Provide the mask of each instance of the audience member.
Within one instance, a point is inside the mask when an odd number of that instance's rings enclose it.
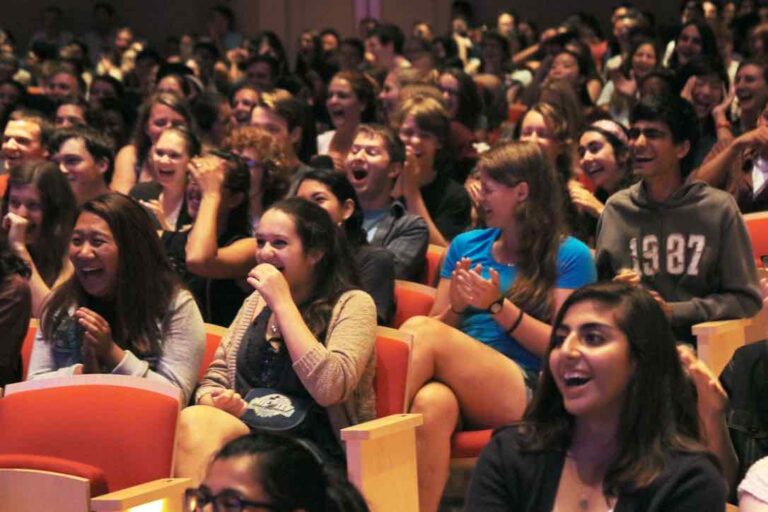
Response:
[[[0,346],[0,385],[4,386],[22,380],[22,364],[21,355],[22,345],[26,336],[32,309],[31,293],[29,284],[30,270],[23,260],[15,254],[11,250],[5,237],[0,237],[0,328],[3,333],[3,342]]]
[[[172,383],[182,391],[185,402],[191,395],[203,356],[205,341],[204,326],[193,297],[180,286],[165,256],[149,216],[139,204],[124,195],[111,193],[90,201],[81,207],[69,247],[69,259],[76,270],[66,282],[54,290],[44,307],[30,362],[29,379],[35,379],[85,373],[107,373],[139,376]]]
[[[50,146],[53,153],[52,160],[58,164],[61,172],[68,179],[78,207],[93,199],[110,191],[107,184],[110,180],[114,165],[115,150],[112,141],[92,128],[84,127],[76,127],[55,131]]]

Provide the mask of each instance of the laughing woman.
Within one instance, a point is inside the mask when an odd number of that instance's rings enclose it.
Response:
[[[40,329],[33,347],[29,371],[29,380],[85,373],[107,373],[138,376],[171,383],[179,388],[187,401],[192,391],[204,352],[205,334],[202,319],[191,293],[181,288],[164,254],[150,217],[138,203],[121,194],[110,193],[89,201],[81,207],[69,247],[69,258],[76,272],[66,282],[52,292],[43,310]]]
[[[481,202],[489,228],[460,234],[451,244],[447,253],[430,318],[415,317],[400,328],[414,334],[414,345],[408,385],[411,412],[424,414],[424,425],[417,431],[420,511],[437,510],[448,473],[451,435],[459,426],[459,417],[466,428],[494,428],[519,420],[535,385],[550,332],[550,322],[560,305],[574,289],[594,281],[596,272],[588,248],[576,239],[564,236],[561,205],[555,172],[536,144],[516,142],[497,147],[482,155],[478,165],[481,184]]]
[[[726,484],[713,457],[700,441],[696,399],[686,381],[671,328],[661,308],[650,294],[639,288],[614,282],[583,287],[565,301],[554,323],[540,386],[521,423],[498,433],[483,452],[473,475],[465,510],[470,512],[562,510],[601,511],[646,511],[719,512],[725,510]]]
[[[357,288],[357,279],[346,244],[329,215],[320,206],[304,199],[292,198],[277,202],[263,214],[256,233],[258,265],[249,272],[248,283],[256,290],[245,302],[224,338],[196,393],[196,406],[185,409],[181,414],[175,474],[199,481],[210,458],[224,443],[253,429],[281,430],[284,434],[310,440],[332,461],[344,460],[338,434],[341,428],[374,418],[375,409],[373,384],[376,311],[372,298]],[[281,412],[270,410],[275,403]],[[294,410],[286,418],[285,410]]]

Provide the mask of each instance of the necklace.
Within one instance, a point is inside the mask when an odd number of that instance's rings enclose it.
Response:
[[[590,509],[590,502],[595,492],[595,488],[587,484],[581,480],[578,475],[577,459],[570,451],[566,452],[566,457],[569,458],[574,466],[576,482],[580,488],[579,491],[579,495],[577,503],[578,510],[582,511],[586,511]],[[611,510],[612,500],[601,492],[600,494],[603,498],[606,506],[608,510]]]

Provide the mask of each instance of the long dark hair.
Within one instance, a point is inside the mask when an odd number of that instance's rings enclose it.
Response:
[[[76,200],[66,177],[61,173],[56,164],[43,160],[32,160],[24,162],[10,171],[7,188],[3,200],[2,210],[3,216],[8,213],[11,192],[15,187],[26,186],[34,186],[38,191],[43,212],[43,219],[36,242],[27,248],[43,280],[48,286],[52,286],[62,271],[65,255],[76,216],[77,209]]]
[[[159,354],[161,329],[160,324],[179,288],[178,280],[167,259],[148,213],[140,204],[128,196],[117,193],[108,193],[87,202],[79,208],[80,214],[91,213],[104,220],[108,225],[118,249],[118,271],[115,298],[109,309],[115,311],[110,324],[114,342],[122,348],[134,350],[142,356]],[[73,274],[64,284],[54,290],[45,305],[41,318],[42,329],[46,339],[51,340],[56,329],[65,318],[69,308],[100,302],[85,292],[77,275]]]
[[[332,310],[341,294],[352,289],[359,289],[359,280],[355,266],[349,263],[353,260],[345,237],[339,233],[326,211],[314,203],[301,198],[294,197],[279,201],[271,206],[270,210],[275,209],[287,214],[294,220],[296,233],[301,240],[304,254],[315,250],[323,254],[314,267],[315,282],[312,295],[305,305],[301,306],[303,318],[314,335],[321,339],[326,331]]]
[[[530,451],[554,449],[566,450],[571,441],[576,419],[565,409],[562,396],[554,381],[549,363],[549,354],[558,343],[555,334],[572,306],[587,301],[594,301],[610,309],[620,330],[626,335],[634,368],[634,374],[627,388],[619,418],[619,452],[617,458],[607,469],[603,486],[606,495],[611,496],[650,485],[663,471],[669,455],[673,451],[702,452],[694,388],[687,382],[676,348],[675,339],[666,316],[654,298],[642,288],[621,283],[608,282],[585,286],[569,296],[556,316],[539,386],[518,428],[522,434],[520,448]]]
[[[469,129],[474,131],[477,127],[479,117],[483,110],[483,103],[476,84],[472,78],[462,70],[457,68],[450,68],[443,71],[441,74],[446,74],[456,79],[459,86],[458,97],[458,107],[455,120],[461,123]]]
[[[345,475],[332,466],[325,464],[317,448],[306,441],[276,434],[260,432],[246,435],[230,441],[215,455],[213,462],[234,458],[249,457],[251,464],[253,480],[259,483],[278,511],[286,511],[302,509],[308,512],[365,512],[369,510],[363,498],[354,486],[346,479]]]
[[[352,214],[344,223],[343,228],[348,242],[353,249],[362,245],[367,244],[366,232],[363,228],[363,217],[362,208],[357,197],[355,190],[344,173],[340,173],[330,169],[313,169],[300,175],[293,185],[291,195],[295,195],[303,182],[307,180],[312,180],[324,184],[342,205],[348,200],[352,200],[354,204],[354,210]]]
[[[515,212],[515,225],[517,229],[517,263],[519,274],[513,285],[506,293],[507,297],[534,317],[547,321],[551,318],[553,305],[550,293],[555,284],[557,276],[556,259],[564,232],[562,206],[558,181],[554,170],[535,143],[525,142],[510,142],[494,148],[482,155],[478,164],[480,171],[496,182],[510,186],[526,181],[529,191],[527,199],[519,204]]]
[[[700,55],[715,59],[720,59],[716,37],[713,31],[707,22],[703,20],[693,19],[682,25],[678,33],[675,38],[676,43],[683,31],[690,26],[694,26],[698,31],[701,37],[702,49]],[[668,67],[674,71],[680,66],[676,50],[670,58]]]

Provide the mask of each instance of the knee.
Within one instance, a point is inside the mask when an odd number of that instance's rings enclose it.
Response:
[[[424,426],[428,428],[433,427],[444,428],[453,431],[458,421],[460,411],[458,401],[455,395],[451,389],[444,385],[436,382],[431,382],[418,391],[413,400],[410,412],[422,414],[424,419]]]
[[[413,336],[413,348],[417,350],[423,349],[432,345],[432,341],[441,337],[440,332],[445,330],[447,326],[440,321],[430,317],[424,316],[418,316],[408,319],[399,329]]]
[[[179,420],[177,439],[177,445],[180,450],[193,451],[212,443],[219,443],[224,440],[248,433],[248,428],[237,418],[219,409],[206,405],[196,405],[182,409]]]

